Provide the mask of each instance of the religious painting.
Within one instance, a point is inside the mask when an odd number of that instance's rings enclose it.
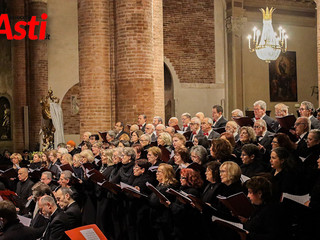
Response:
[[[79,105],[77,95],[72,95],[71,98],[71,114],[74,115],[75,115],[79,113]]]
[[[297,84],[296,61],[296,52],[287,52],[285,53],[281,53],[278,59],[273,61],[269,64],[269,73],[270,95],[270,102],[297,102]]]
[[[0,97],[0,141],[4,141],[11,140],[11,113],[10,104],[9,100],[5,97]]]

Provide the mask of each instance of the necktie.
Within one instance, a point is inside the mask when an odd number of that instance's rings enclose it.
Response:
[[[193,135],[196,135],[198,133],[194,132],[193,131]]]
[[[208,133],[204,133],[205,136],[208,136]]]

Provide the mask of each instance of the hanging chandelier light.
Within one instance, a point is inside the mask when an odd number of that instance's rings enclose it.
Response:
[[[253,29],[253,38],[252,35],[248,35],[249,47],[249,52],[254,52],[255,51],[257,55],[260,59],[270,63],[270,61],[276,60],[279,56],[281,52],[287,52],[287,41],[288,37],[285,31],[282,27],[279,27],[279,36],[274,32],[272,24],[272,14],[276,8],[271,7],[270,10],[267,6],[266,10],[260,9],[263,15],[263,25],[262,34],[255,26]]]

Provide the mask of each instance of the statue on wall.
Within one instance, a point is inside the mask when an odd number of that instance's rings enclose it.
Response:
[[[42,151],[44,151],[48,149],[53,149],[54,143],[54,134],[56,130],[53,124],[50,111],[50,103],[59,103],[60,99],[54,96],[53,95],[53,91],[49,88],[47,95],[41,99],[40,103],[42,110],[43,124],[42,128],[43,138],[43,144]]]
[[[10,104],[8,99],[4,97],[1,97],[0,100],[0,118],[1,122],[0,139],[4,141],[9,140],[11,140],[11,113]]]

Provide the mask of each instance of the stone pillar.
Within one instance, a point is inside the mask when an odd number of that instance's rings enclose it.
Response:
[[[153,116],[158,115],[164,117],[164,90],[163,57],[163,33],[162,4],[162,0],[115,0],[116,22],[116,34],[115,38],[116,44],[116,61],[117,105],[117,120],[121,120],[127,123],[131,123],[136,122],[138,115],[143,113],[147,115],[148,122],[152,122]]]
[[[41,121],[42,117],[41,112],[40,99],[46,95],[48,90],[48,61],[47,40],[28,40],[29,48],[28,63],[29,61],[29,78],[28,91],[29,121],[30,143],[30,147],[32,150],[35,148],[36,144],[40,142],[40,137],[39,132],[41,129]],[[43,13],[47,13],[47,0],[29,0],[29,16],[36,16],[37,21],[41,21],[41,16]],[[39,33],[39,25],[34,32]]]
[[[23,149],[27,149],[30,147],[25,143],[24,122],[24,118],[23,107],[27,105],[26,75],[26,40],[18,40],[20,41],[14,40],[12,42],[12,61],[13,83],[13,105],[12,109],[13,139],[13,148],[14,152],[22,152]],[[13,0],[9,2],[10,14],[12,18],[12,27],[17,21],[21,21],[17,17],[25,16],[25,5],[24,1],[18,0]]]
[[[227,8],[227,17],[226,21],[227,33],[227,44],[228,66],[228,92],[227,96],[228,102],[229,112],[236,108],[243,109],[243,83],[242,60],[242,27],[246,20],[243,16],[244,14],[243,4],[243,0],[226,0]]]
[[[320,106],[320,0],[314,0],[317,6],[317,38],[317,50],[318,68],[318,106]]]
[[[108,0],[78,0],[78,13],[79,65],[80,91],[80,96],[81,100],[80,105],[80,135],[87,131],[95,133],[113,128],[114,120],[112,110],[112,95],[110,73],[110,23],[109,18],[110,4]]]

